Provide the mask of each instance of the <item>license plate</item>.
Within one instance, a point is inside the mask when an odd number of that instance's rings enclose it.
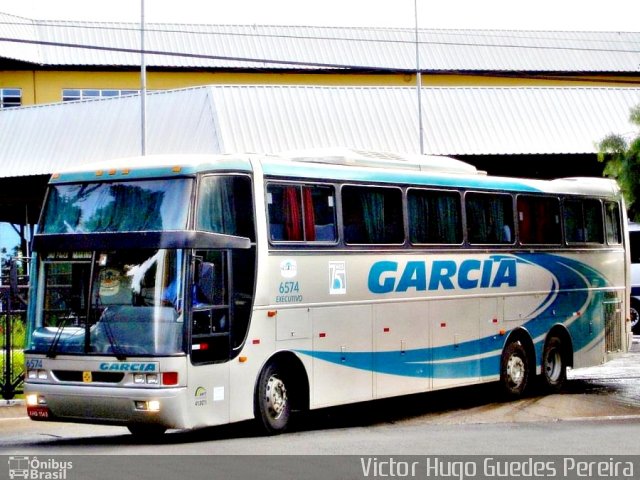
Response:
[[[92,381],[92,372],[90,371],[83,371],[83,373],[82,378],[84,383],[91,383]]]
[[[29,417],[34,418],[49,418],[49,411],[48,407],[44,406],[30,406],[28,407],[27,408],[27,413]]]

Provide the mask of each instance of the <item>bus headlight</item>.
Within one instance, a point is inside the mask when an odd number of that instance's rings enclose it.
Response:
[[[134,401],[135,409],[141,411],[158,412],[160,409],[160,402],[157,400],[150,400],[146,401]]]
[[[159,385],[159,378],[158,374],[149,374],[137,373],[133,375],[134,384],[138,384]]]
[[[35,406],[42,405],[46,405],[47,403],[45,397],[41,395],[35,394],[30,394],[26,395],[26,402],[27,406],[33,407]]]
[[[48,375],[46,370],[41,370],[37,369],[39,370],[28,370],[27,374],[27,378],[30,379],[35,379],[44,380],[48,379]]]

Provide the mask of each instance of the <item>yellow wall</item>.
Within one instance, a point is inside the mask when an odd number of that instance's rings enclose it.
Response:
[[[34,71],[20,71],[16,72],[10,71],[2,71],[0,74],[0,88],[18,88],[22,89],[22,105],[29,105],[35,103],[34,98]]]
[[[415,84],[415,75],[407,74],[298,73],[256,72],[235,73],[219,72],[190,72],[186,71],[164,72],[151,71],[147,73],[147,88],[150,90],[179,88],[211,84],[245,84],[359,86],[409,86]],[[140,72],[38,71],[2,71],[0,75],[0,88],[22,88],[23,105],[54,103],[62,101],[62,89],[140,89]],[[567,75],[555,76],[518,77],[505,75],[422,74],[422,83],[426,86],[595,86],[640,87],[640,77]]]

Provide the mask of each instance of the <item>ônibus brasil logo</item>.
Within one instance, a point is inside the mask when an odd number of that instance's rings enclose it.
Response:
[[[10,479],[48,480],[67,480],[67,472],[73,468],[72,461],[61,461],[49,458],[42,460],[37,457],[19,456],[10,456],[8,462]]]

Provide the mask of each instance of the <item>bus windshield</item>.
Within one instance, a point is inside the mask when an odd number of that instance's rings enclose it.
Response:
[[[146,231],[177,230],[186,228],[188,207],[193,179],[183,178],[176,178],[169,180],[147,180],[122,182],[63,184],[51,186],[44,210],[42,232],[46,234],[100,232]]]
[[[38,300],[36,325],[31,330],[28,347],[32,351],[54,356],[58,354],[81,354],[112,355],[118,357],[142,355],[170,355],[183,352],[182,272],[184,267],[183,254],[181,250],[151,249],[140,249],[114,252],[103,251],[89,252],[56,252],[47,255],[42,264],[43,291]]]

